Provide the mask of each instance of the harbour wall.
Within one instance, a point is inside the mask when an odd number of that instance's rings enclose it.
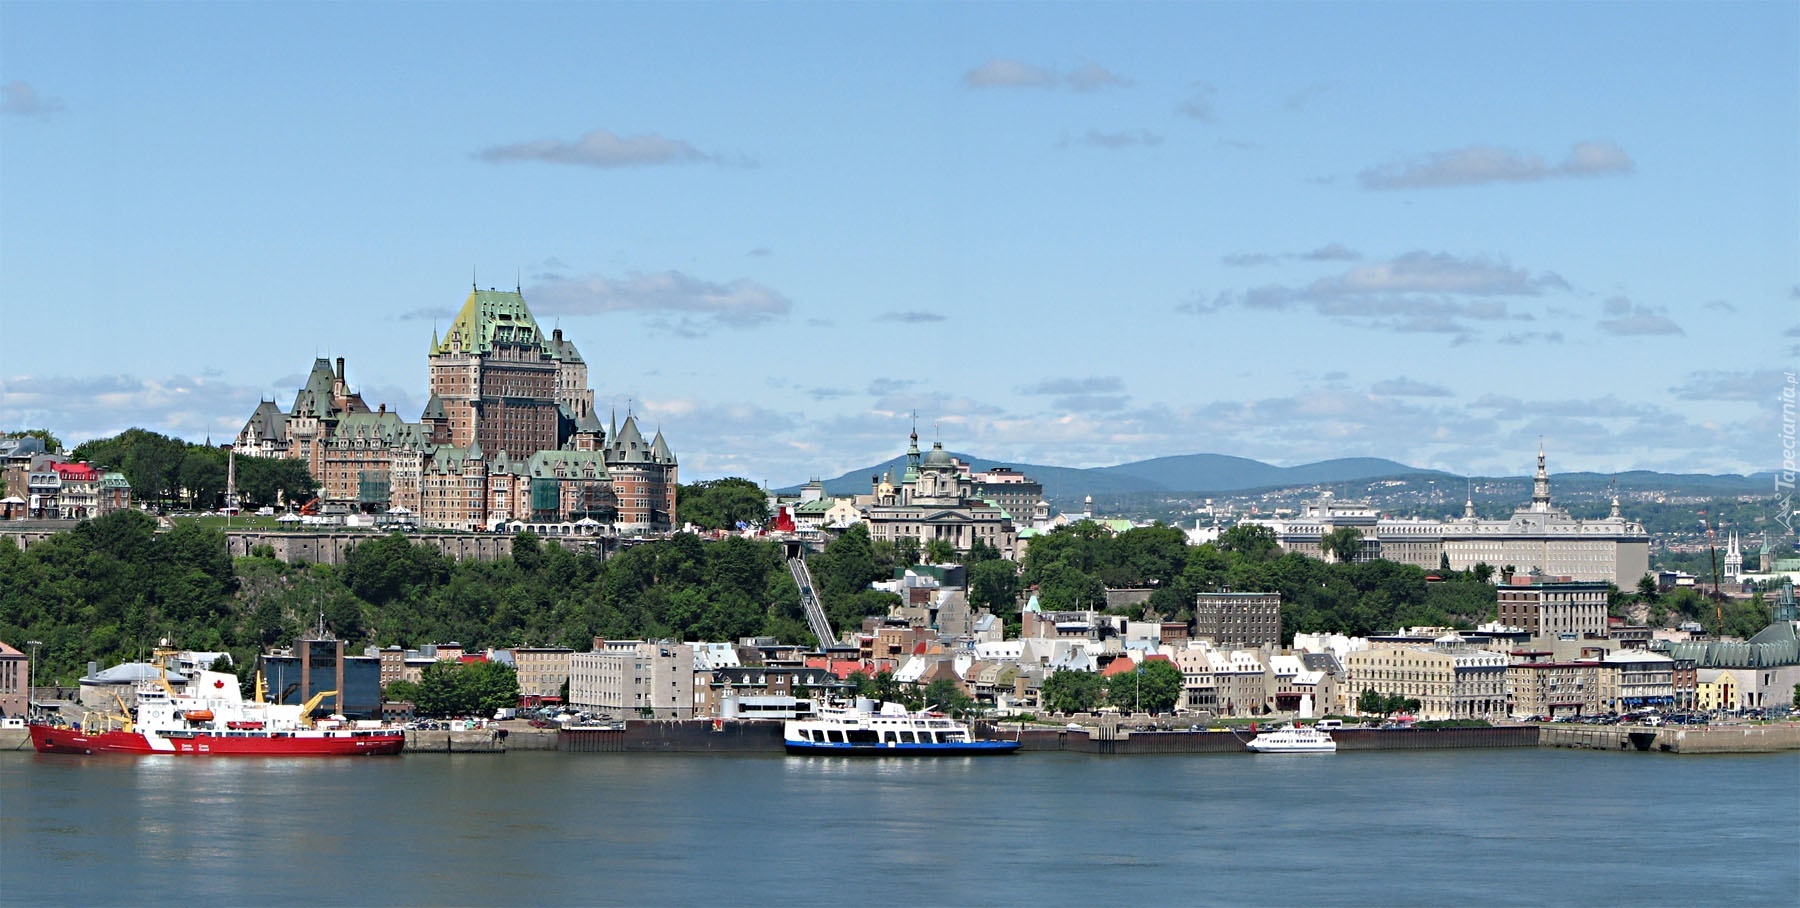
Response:
[[[1541,746],[1567,748],[1615,751],[1644,751],[1693,754],[1731,753],[1757,753],[1800,750],[1800,725],[1790,723],[1779,725],[1741,725],[1645,728],[1639,727],[1570,727],[1551,725],[1541,727],[1540,740]]]
[[[1253,735],[1247,731],[1151,731],[1105,726],[1079,729],[1027,729],[1019,734],[1023,751],[1063,751],[1083,753],[1128,755],[1144,754],[1248,753],[1246,743]],[[1535,726],[1514,726],[1510,727],[1386,730],[1372,729],[1342,729],[1331,732],[1340,752],[1433,749],[1531,747],[1539,745],[1538,730]]]
[[[276,559],[289,564],[309,563],[343,564],[351,548],[360,543],[381,538],[386,532],[373,530],[349,531],[293,531],[227,530],[224,538],[231,557],[248,557],[256,546],[269,546]],[[408,532],[408,541],[428,544],[458,560],[500,560],[511,557],[513,536],[509,533],[474,534],[462,533]],[[79,521],[55,521],[29,526],[0,526],[0,533],[13,540],[23,550],[74,527]],[[568,547],[586,546],[600,537],[547,537],[545,541],[555,541]],[[609,554],[614,541],[607,537],[602,548],[585,547],[578,550]]]

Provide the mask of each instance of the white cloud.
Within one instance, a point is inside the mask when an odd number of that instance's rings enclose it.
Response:
[[[646,313],[652,326],[683,336],[701,336],[713,327],[753,328],[789,315],[793,304],[779,293],[746,278],[720,284],[697,279],[674,270],[650,273],[633,273],[618,279],[601,276],[549,280],[531,289],[527,296],[533,311],[541,315],[586,315],[628,311]]]
[[[1492,146],[1479,145],[1431,154],[1411,160],[1362,170],[1357,178],[1365,189],[1386,190],[1456,187],[1502,182],[1533,182],[1562,177],[1587,177],[1630,173],[1636,168],[1629,156],[1615,144],[1602,142],[1586,142],[1575,145],[1561,165],[1550,165],[1540,156]]]
[[[7,427],[48,429],[71,448],[89,440],[113,437],[130,428],[140,428],[197,443],[211,437],[216,442],[233,439],[260,401],[269,395],[269,389],[237,385],[203,376],[177,374],[149,379],[126,375],[51,376],[25,374],[0,378],[0,415]],[[284,406],[289,403],[294,387],[275,391]]]
[[[964,85],[973,88],[1012,87],[1052,87],[1057,81],[1057,75],[1051,70],[1010,59],[998,58],[988,61],[964,74]]]
[[[1596,324],[1603,332],[1617,336],[1681,335],[1684,331],[1668,317],[1666,308],[1638,305],[1623,297],[1613,297],[1603,304],[1603,318]]]
[[[879,321],[894,322],[908,324],[917,324],[934,323],[946,321],[947,317],[938,313],[915,310],[911,311],[894,311],[881,314],[875,319]]]
[[[479,160],[494,163],[518,161],[536,161],[602,168],[620,168],[693,163],[716,162],[716,157],[701,152],[685,141],[656,135],[619,136],[606,129],[595,129],[573,142],[550,139],[490,147],[476,154]]]
[[[1193,93],[1177,107],[1177,112],[1184,116],[1204,122],[1211,122],[1214,118],[1214,97],[1216,93],[1214,86],[1204,82],[1197,82],[1194,86]]]
[[[1132,85],[1132,81],[1093,63],[1084,63],[1064,75],[1064,82],[1073,90],[1079,92],[1088,92],[1114,87],[1128,87]]]
[[[1330,86],[1321,82],[1316,82],[1310,84],[1286,97],[1283,104],[1284,108],[1291,112],[1301,111],[1315,100],[1329,91]]]
[[[1372,393],[1389,396],[1426,397],[1443,397],[1450,396],[1452,392],[1440,385],[1414,381],[1404,376],[1379,382],[1371,387]]]
[[[1668,389],[1677,399],[1705,401],[1760,401],[1777,399],[1786,385],[1786,372],[1773,369],[1734,371],[1713,370],[1691,373],[1685,383]]]
[[[60,99],[41,97],[33,86],[21,81],[13,81],[0,86],[0,114],[42,118],[51,116],[64,111],[64,104]]]
[[[1162,136],[1141,129],[1112,132],[1104,132],[1097,130],[1088,130],[1081,138],[1070,140],[1066,139],[1059,144],[1063,146],[1077,145],[1107,149],[1114,149],[1160,145],[1163,141]]]
[[[1317,280],[1304,291],[1308,297],[1404,293],[1442,293],[1483,296],[1537,295],[1547,288],[1567,289],[1567,283],[1552,272],[1533,276],[1527,271],[1481,258],[1463,259],[1445,253],[1431,254],[1416,250],[1388,262],[1355,267],[1339,276]]]
[[[964,73],[963,84],[970,89],[1004,88],[1040,88],[1047,89],[1064,88],[1077,92],[1089,92],[1116,87],[1128,87],[1133,82],[1094,63],[1085,63],[1065,73],[1052,68],[1042,67],[1007,58],[994,58]]]

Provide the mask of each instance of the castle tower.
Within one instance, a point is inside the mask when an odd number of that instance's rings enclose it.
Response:
[[[551,345],[543,336],[519,292],[473,290],[440,342],[434,346],[429,356],[430,390],[441,402],[448,426],[449,443],[463,448],[478,443],[484,450],[526,454],[559,448],[559,384],[567,380]]]

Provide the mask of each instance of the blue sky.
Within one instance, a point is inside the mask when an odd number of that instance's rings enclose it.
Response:
[[[1123,4],[0,4],[0,19],[0,429],[47,427],[71,444],[138,426],[194,440],[228,441],[265,397],[288,405],[314,356],[341,357],[363,397],[416,419],[426,400],[426,345],[478,283],[522,290],[541,323],[562,328],[588,359],[599,402],[666,431],[690,480],[736,474],[782,486],[899,454],[915,411],[925,440],[994,460],[1090,467],[1172,454],[1216,451],[1288,466],[1337,456],[1379,456],[1460,473],[1525,474],[1542,438],[1554,470],[1748,472],[1780,467],[1780,394],[1800,358],[1800,4]]]

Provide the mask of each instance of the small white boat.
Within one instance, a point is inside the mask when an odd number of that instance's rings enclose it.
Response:
[[[1314,727],[1292,725],[1260,733],[1245,745],[1252,751],[1260,753],[1335,753],[1338,745],[1330,735]]]

